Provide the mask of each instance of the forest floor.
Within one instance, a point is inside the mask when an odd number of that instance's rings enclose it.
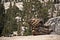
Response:
[[[20,36],[8,37],[0,37],[0,40],[60,40],[60,35],[39,35],[37,36]]]

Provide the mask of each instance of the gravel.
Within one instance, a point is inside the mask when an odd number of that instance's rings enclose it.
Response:
[[[0,40],[60,40],[60,35],[39,35],[37,36],[20,36],[8,37],[0,37]]]

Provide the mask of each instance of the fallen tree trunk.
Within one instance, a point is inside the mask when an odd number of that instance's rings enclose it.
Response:
[[[50,34],[52,31],[52,29],[49,29],[49,26],[44,26],[42,19],[37,19],[33,18],[35,19],[30,19],[29,22],[30,26],[32,30],[32,34],[35,35],[40,35],[43,34],[41,35],[46,34]]]

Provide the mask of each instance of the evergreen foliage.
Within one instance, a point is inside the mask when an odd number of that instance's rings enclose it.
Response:
[[[10,1],[10,5],[9,10],[8,8],[6,14],[5,12],[6,16],[5,14],[5,19],[6,21],[4,25],[4,29],[2,34],[5,36],[9,36],[12,32],[13,34],[13,31],[17,31],[17,27],[16,20],[15,21],[16,13],[19,11],[18,6],[17,8],[14,4],[13,6],[13,8],[11,3]]]

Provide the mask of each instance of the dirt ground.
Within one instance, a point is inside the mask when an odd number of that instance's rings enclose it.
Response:
[[[20,36],[8,37],[0,37],[0,40],[60,40],[60,35],[39,35],[37,36]]]

